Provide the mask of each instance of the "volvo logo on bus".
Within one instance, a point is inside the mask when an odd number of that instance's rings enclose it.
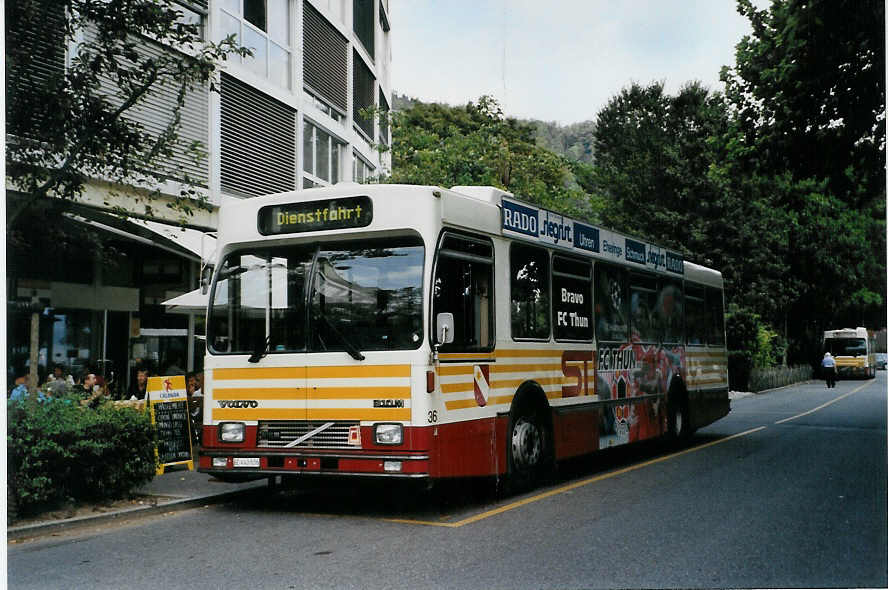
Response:
[[[258,408],[258,401],[254,400],[218,400],[218,403],[221,408]]]

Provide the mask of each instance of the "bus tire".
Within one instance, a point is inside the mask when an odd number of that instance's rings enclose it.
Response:
[[[506,443],[507,449],[508,471],[507,486],[510,491],[522,491],[540,483],[554,468],[554,459],[550,409],[541,390],[534,387],[517,394],[510,413],[509,426]]]
[[[670,440],[677,441],[685,441],[689,439],[693,431],[691,427],[687,392],[682,386],[674,386],[669,395],[668,416],[668,436]]]

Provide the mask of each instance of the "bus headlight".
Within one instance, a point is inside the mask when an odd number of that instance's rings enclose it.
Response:
[[[376,424],[374,430],[374,435],[375,443],[381,445],[399,445],[403,443],[403,426],[400,424]]]
[[[243,442],[245,437],[245,427],[244,423],[236,422],[225,422],[220,424],[219,425],[219,440],[222,442],[227,442],[232,443]]]

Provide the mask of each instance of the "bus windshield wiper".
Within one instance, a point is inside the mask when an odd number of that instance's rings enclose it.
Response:
[[[321,313],[315,318],[322,320],[329,329],[342,343],[346,351],[356,360],[363,361],[365,357],[358,348],[341,333],[326,316],[325,314]]]
[[[256,346],[252,354],[248,359],[248,362],[253,363],[257,363],[268,354],[270,347],[270,343],[271,337],[269,336],[263,340],[257,338]]]

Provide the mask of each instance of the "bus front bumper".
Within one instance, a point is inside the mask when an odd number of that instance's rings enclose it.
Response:
[[[417,479],[429,477],[429,457],[427,453],[413,453],[371,454],[280,451],[263,448],[259,449],[202,449],[199,455],[198,470],[224,479],[250,479],[282,475],[373,477]]]

